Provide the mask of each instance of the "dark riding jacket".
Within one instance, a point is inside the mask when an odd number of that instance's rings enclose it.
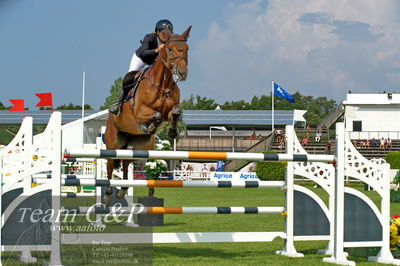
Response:
[[[158,38],[156,34],[157,33],[151,33],[146,35],[145,36],[142,42],[141,40],[142,45],[136,50],[136,56],[138,56],[142,61],[148,65],[154,64],[153,63],[156,58],[158,54],[155,50],[158,46]]]

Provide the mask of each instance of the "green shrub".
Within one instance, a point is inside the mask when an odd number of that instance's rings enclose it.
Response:
[[[390,164],[391,165],[391,169],[400,169],[400,152],[390,152],[386,154],[385,158],[386,162]]]
[[[256,165],[256,173],[259,179],[262,180],[278,180],[283,181],[285,180],[285,176],[286,164],[285,162],[257,162]]]
[[[400,191],[396,190],[390,190],[390,202],[397,203],[399,203],[400,201]]]

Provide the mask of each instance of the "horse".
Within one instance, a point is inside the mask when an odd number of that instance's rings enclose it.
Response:
[[[178,133],[177,124],[180,115],[182,111],[180,105],[180,92],[179,88],[174,80],[173,75],[177,77],[179,81],[185,81],[188,73],[188,46],[187,41],[191,29],[191,25],[181,34],[171,34],[167,28],[160,33],[160,39],[164,41],[164,46],[160,51],[152,66],[148,68],[140,75],[137,86],[135,91],[130,92],[131,98],[122,104],[121,110],[119,115],[109,113],[105,134],[105,144],[107,149],[124,149],[147,150],[154,149],[155,138],[154,135],[159,125],[164,121],[169,122],[168,136],[175,139]],[[121,160],[107,159],[107,179],[112,179],[113,169],[118,168]],[[128,179],[128,167],[132,160],[122,160],[123,179]],[[111,201],[111,196],[113,192],[112,188],[108,187],[103,198],[103,203],[109,205]],[[117,198],[123,198],[127,191],[128,187],[122,187],[116,194]],[[131,83],[132,77],[129,73],[124,77],[123,84],[123,88]],[[148,195],[153,195],[150,191]]]

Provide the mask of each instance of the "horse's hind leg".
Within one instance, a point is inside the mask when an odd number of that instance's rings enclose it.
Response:
[[[105,192],[103,199],[103,203],[107,206],[109,206],[111,202],[111,196],[113,192],[113,191],[112,187],[108,187]],[[112,175],[114,168],[114,160],[112,159],[107,159],[107,176],[108,180],[110,180],[112,179]]]
[[[168,115],[168,118],[170,122],[170,128],[169,126],[168,136],[173,139],[177,137],[178,133],[177,127],[177,123],[180,115],[181,115],[182,111],[181,107],[179,105],[175,105],[177,106],[174,106]]]
[[[123,180],[127,180],[128,178],[128,168],[131,162],[130,160],[123,160]],[[121,189],[116,193],[117,198],[124,198],[127,192],[128,188],[129,187],[121,187]]]

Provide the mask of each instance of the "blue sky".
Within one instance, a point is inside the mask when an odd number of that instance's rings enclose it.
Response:
[[[305,95],[325,96],[339,101],[344,99],[348,90],[359,93],[368,93],[399,90],[400,76],[400,2],[395,0],[355,0],[351,1],[297,0],[251,0],[247,1],[209,0],[195,1],[173,0],[166,1],[44,0],[0,0],[0,77],[1,102],[7,105],[10,98],[24,98],[29,108],[33,109],[37,99],[34,93],[43,92],[53,92],[55,106],[67,103],[81,104],[82,72],[86,71],[86,102],[96,109],[103,104],[115,79],[127,72],[132,54],[145,34],[151,32],[159,19],[168,18],[174,23],[175,32],[182,33],[189,25],[193,25],[189,43],[189,75],[187,81],[180,84],[183,100],[193,93],[213,98],[222,103],[228,100],[250,99],[270,92],[271,80],[275,80],[289,92],[299,91]]]

